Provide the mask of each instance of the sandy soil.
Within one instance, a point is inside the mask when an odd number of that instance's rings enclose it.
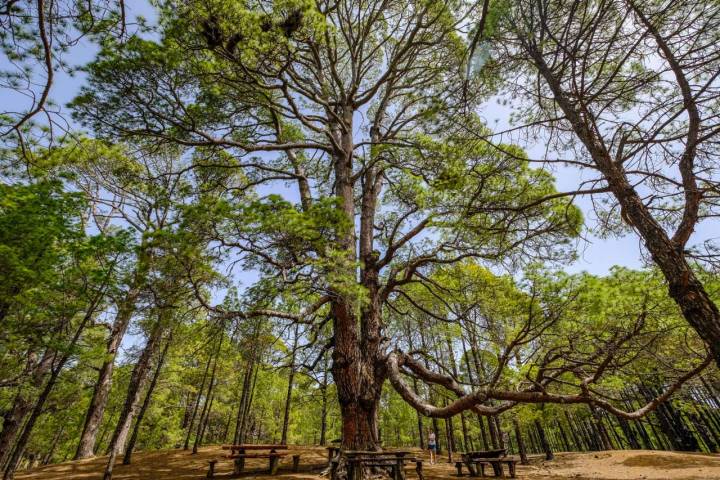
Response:
[[[720,480],[720,455],[710,455],[638,450],[634,451],[612,451],[588,453],[558,453],[555,461],[547,462],[539,456],[531,456],[531,465],[518,467],[518,479],[557,480],[565,479],[582,480],[664,480],[668,479],[689,480]],[[226,453],[216,446],[202,448],[196,456],[181,450],[167,450],[134,454],[133,464],[128,466],[120,465],[115,466],[114,480],[199,480],[205,478],[209,459],[220,459],[216,467],[217,478],[231,478],[232,465],[230,460],[222,458]],[[66,479],[101,480],[106,457],[99,457],[94,459],[53,465],[17,473],[16,480],[62,480]],[[301,473],[290,473],[291,458],[287,457],[281,464],[279,476],[287,480],[323,480],[319,473],[323,469],[326,459],[326,450],[318,447],[290,447],[291,453],[301,453]],[[456,479],[454,466],[442,459],[441,463],[434,465],[425,464],[426,480],[445,480]],[[253,459],[247,462],[248,473],[242,475],[244,479],[269,479],[262,471],[267,468],[267,460]],[[415,472],[408,471],[408,480],[416,480]]]

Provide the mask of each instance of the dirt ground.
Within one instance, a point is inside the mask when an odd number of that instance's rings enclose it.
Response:
[[[558,453],[554,461],[548,462],[538,456],[532,456],[530,466],[518,466],[518,479],[557,480],[565,479],[582,480],[599,479],[606,480],[701,480],[720,479],[720,455],[635,450],[631,451],[610,451],[586,453]],[[220,459],[216,467],[217,478],[223,479],[231,478],[232,465],[230,460],[222,458],[226,454],[217,446],[201,448],[197,456],[181,450],[167,450],[151,452],[140,452],[133,455],[133,465],[117,465],[114,470],[114,480],[199,480],[205,478],[209,459]],[[98,457],[94,459],[52,465],[21,472],[16,475],[16,480],[100,480],[107,457]],[[279,478],[287,480],[322,480],[327,478],[320,475],[326,461],[326,450],[320,447],[294,447],[290,448],[292,454],[301,454],[301,473],[290,473],[291,458],[287,457],[281,464]],[[426,480],[456,479],[454,467],[444,457],[439,464],[429,465],[426,460],[424,469]],[[270,478],[261,471],[267,468],[267,460],[252,459],[247,462],[247,473],[240,478],[266,480]],[[412,468],[408,473],[408,480],[416,480],[415,472]]]

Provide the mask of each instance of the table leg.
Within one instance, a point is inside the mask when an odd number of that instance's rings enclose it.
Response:
[[[244,469],[245,458],[235,458],[234,463],[234,474],[237,475],[242,473]]]
[[[421,460],[417,460],[416,463],[416,470],[419,480],[424,480],[423,469],[423,461]]]
[[[277,456],[271,456],[269,460],[269,471],[270,475],[275,475],[277,472],[279,464],[279,457]]]

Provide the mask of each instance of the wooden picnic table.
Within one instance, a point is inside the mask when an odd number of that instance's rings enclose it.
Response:
[[[234,474],[237,475],[243,472],[245,465],[246,458],[269,458],[269,472],[272,476],[276,474],[280,458],[285,457],[288,453],[282,451],[288,449],[287,445],[283,444],[235,444],[233,445],[222,445],[222,450],[230,450],[228,457],[234,459]],[[297,470],[300,456],[295,454],[293,457],[293,470]],[[250,451],[255,451],[259,453],[247,453]]]
[[[471,457],[496,458],[498,458],[506,455],[506,449],[495,449],[484,451],[472,451],[462,454]]]
[[[511,477],[515,478],[515,467],[517,460],[513,458],[506,457],[506,449],[495,449],[486,451],[473,451],[460,454],[462,461],[456,462],[456,467],[458,476],[462,476],[462,469],[463,463],[467,468],[470,475],[476,477],[479,469],[481,476],[485,477],[485,467],[487,463],[492,466],[495,476],[504,477],[503,464],[507,464]]]

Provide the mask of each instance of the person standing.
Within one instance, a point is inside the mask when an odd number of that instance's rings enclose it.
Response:
[[[432,465],[436,463],[436,453],[437,449],[435,432],[431,430],[428,436],[428,447],[430,454],[430,464]]]

